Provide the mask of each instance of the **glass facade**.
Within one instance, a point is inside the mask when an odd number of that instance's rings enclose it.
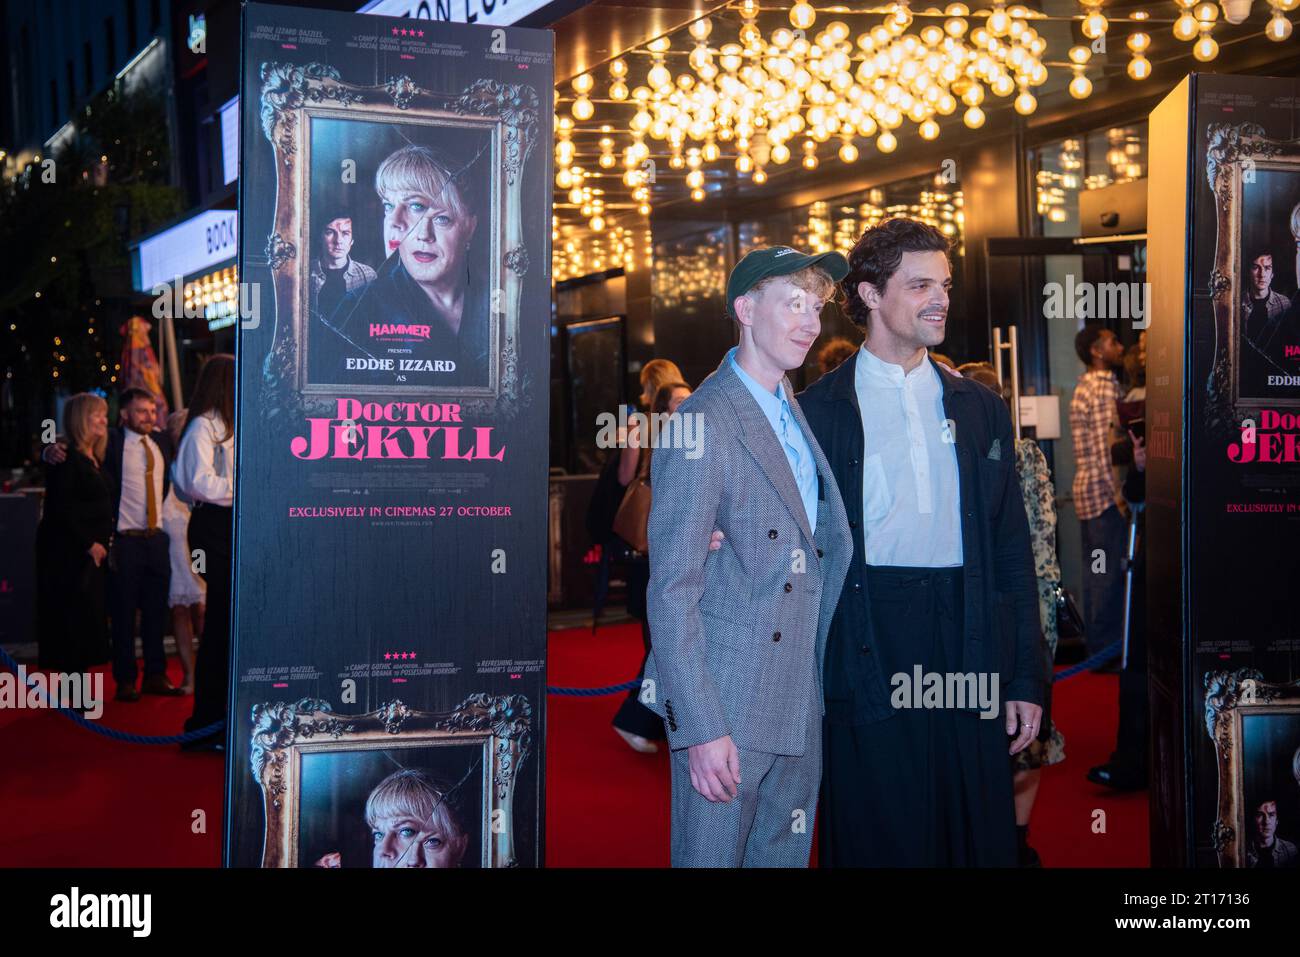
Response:
[[[1034,221],[1036,234],[1046,236],[1076,236],[1080,234],[1079,213],[1079,193],[1144,178],[1147,173],[1147,123],[1098,129],[1045,144],[1030,151],[1030,168],[1034,173],[1036,207]]]
[[[739,228],[739,254],[743,255],[751,249],[771,244],[786,244],[813,252],[837,251],[847,254],[864,231],[886,219],[896,216],[909,216],[935,225],[954,241],[954,255],[959,256],[963,253],[963,202],[961,190],[940,175],[914,177],[829,200],[819,201],[759,220],[743,222]]]

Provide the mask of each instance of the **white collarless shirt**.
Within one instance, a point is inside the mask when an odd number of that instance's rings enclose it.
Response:
[[[150,437],[124,428],[124,438],[121,483],[121,494],[118,512],[117,531],[148,530],[146,491],[146,443],[153,457],[153,477],[155,512],[155,527],[161,527],[163,502],[163,477],[167,464],[159,447]]]
[[[927,355],[915,369],[905,374],[902,367],[879,358],[862,345],[855,368],[855,388],[862,420],[864,443],[863,474],[863,520],[865,564],[878,566],[951,567],[963,564],[960,515],[958,464],[955,443],[945,421],[940,380]]]

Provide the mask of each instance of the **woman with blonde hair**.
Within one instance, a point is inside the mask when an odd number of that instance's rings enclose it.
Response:
[[[643,411],[651,415],[673,411],[691,393],[679,368],[672,360],[657,358],[646,363],[639,374],[642,391],[639,403]],[[631,748],[642,753],[654,753],[659,749],[655,741],[664,739],[662,724],[654,713],[639,701],[637,688],[632,690],[612,722],[616,731]],[[643,644],[647,656],[650,649],[650,636],[646,611],[646,592],[649,580],[648,554],[632,551],[626,568],[626,602],[628,614],[641,621]],[[618,482],[625,488],[640,476],[648,479],[651,443],[642,439],[638,422],[634,418],[621,449],[618,467]]]
[[[657,714],[640,701],[640,682],[651,647],[651,638],[646,611],[646,599],[649,577],[648,553],[634,551],[628,563],[627,580],[627,611],[641,621],[644,655],[636,686],[631,689],[611,722],[617,734],[633,749],[642,753],[658,752],[657,742],[666,739],[662,721]],[[655,417],[674,414],[692,391],[683,380],[657,380],[660,370],[656,370],[648,378],[659,382],[650,405],[652,436],[657,427]],[[639,452],[641,466],[633,479],[649,484],[651,455],[653,451],[653,442],[637,442],[647,447]],[[678,371],[674,364],[665,360],[653,360],[663,364],[660,369]],[[647,378],[643,369],[643,381]]]
[[[63,411],[63,427],[69,446],[66,458],[58,464],[47,465],[46,490],[43,513],[37,534],[37,570],[39,667],[65,673],[82,673],[108,660],[105,578],[108,552],[115,523],[111,484],[100,469],[106,452],[108,427],[107,402],[97,394],[83,393],[68,399]]]

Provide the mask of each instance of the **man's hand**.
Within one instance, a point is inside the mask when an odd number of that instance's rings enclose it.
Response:
[[[322,868],[341,868],[341,854],[338,852],[331,852],[324,855],[316,862],[315,867]]]
[[[47,464],[52,465],[56,465],[60,464],[66,460],[67,456],[66,446],[61,442],[56,441],[49,444],[43,448],[41,456],[43,461]]]
[[[1144,438],[1138,437],[1130,429],[1128,433],[1133,444],[1133,460],[1135,468],[1140,472],[1145,472],[1146,460],[1145,442]]]
[[[1009,754],[1014,755],[1026,748],[1037,737],[1042,714],[1042,706],[1022,701],[1008,701],[1006,709],[1006,733],[1015,737],[1010,746]]]
[[[706,743],[688,747],[688,754],[691,783],[695,790],[712,802],[730,802],[738,792],[741,779],[740,774],[738,751],[731,738],[727,735]]]
[[[709,551],[716,551],[720,549],[725,538],[724,533],[720,530],[714,530],[711,537],[710,542],[708,547]]]
[[[107,555],[107,551],[102,544],[95,542],[88,550],[97,567],[100,566]]]

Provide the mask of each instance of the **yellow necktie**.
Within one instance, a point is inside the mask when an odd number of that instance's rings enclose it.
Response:
[[[146,495],[146,517],[148,529],[152,531],[158,527],[157,506],[155,495],[154,476],[154,470],[155,464],[154,457],[147,438],[142,438],[142,444],[144,448],[146,459],[145,473]]]

